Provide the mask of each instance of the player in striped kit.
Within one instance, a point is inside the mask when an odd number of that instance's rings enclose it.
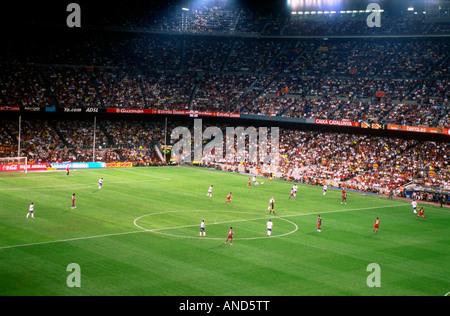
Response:
[[[234,231],[233,230],[231,226],[229,230],[228,229],[228,234],[227,238],[225,242],[226,245],[229,239],[230,241],[230,245],[232,245]]]
[[[76,202],[75,192],[74,194],[73,192],[72,199],[72,204],[71,208],[73,209],[76,208],[75,202]]]

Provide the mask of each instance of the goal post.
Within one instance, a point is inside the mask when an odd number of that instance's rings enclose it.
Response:
[[[23,171],[27,174],[28,166],[28,162],[27,157],[0,157],[0,172],[15,171]]]

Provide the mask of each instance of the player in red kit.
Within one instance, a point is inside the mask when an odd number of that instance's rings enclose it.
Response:
[[[317,230],[317,232],[321,232],[321,228],[322,218],[321,219],[320,215],[318,215]]]
[[[72,198],[72,204],[71,208],[73,209],[76,208],[75,201],[76,203],[75,193],[73,193]]]
[[[226,239],[225,243],[226,245],[229,239],[230,241],[230,245],[232,245],[234,231],[233,230],[231,226],[229,230],[228,231],[227,241]]]
[[[347,203],[347,192],[346,194],[344,187],[342,190],[342,197],[341,204],[343,204],[343,201],[346,205]]]
[[[375,221],[374,220],[374,224],[373,233],[377,234],[379,227],[380,221],[378,217],[377,217]]]
[[[420,216],[422,216],[424,220],[426,220],[424,216],[424,210],[422,206],[419,211],[419,213],[416,217],[417,220],[419,217]]]
[[[225,204],[229,204],[231,201],[232,197],[232,193],[230,192],[227,196]]]

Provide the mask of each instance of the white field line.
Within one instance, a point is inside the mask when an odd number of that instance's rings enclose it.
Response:
[[[69,185],[67,184],[51,186],[47,186],[25,187],[21,187],[4,189],[1,191],[9,191],[18,190],[31,189],[35,190],[42,189],[54,189],[54,190],[59,188],[62,189],[71,188],[78,189],[94,187],[98,186],[98,183],[86,186],[85,184],[71,184]],[[141,180],[135,181],[137,180],[129,181],[122,181],[104,182],[104,185],[111,184],[118,184],[135,183],[148,182],[152,182],[167,181],[163,179],[154,179],[152,180]]]
[[[155,229],[147,229],[140,226],[136,223],[139,219],[147,216],[151,216],[161,214],[179,212],[185,212],[183,211],[171,211],[165,212],[153,213],[141,216],[134,220],[134,225],[137,227],[147,232],[157,233],[168,236],[176,237],[189,238],[193,238],[197,239],[199,237],[187,236],[182,236],[166,233],[161,233],[161,231],[168,230],[178,229],[183,228],[197,227],[200,225],[190,225],[171,227]],[[252,221],[270,218],[273,218],[268,216],[264,217],[254,218],[251,219],[233,220],[221,222],[213,222],[208,225],[214,225],[232,223]],[[279,219],[287,222],[291,224],[295,227],[292,231],[283,234],[271,236],[273,238],[286,236],[295,232],[298,230],[298,225],[282,217],[274,217],[274,219]],[[245,240],[264,239],[267,237],[243,237],[237,239],[241,240]],[[208,238],[206,239],[215,240],[221,240],[224,238]],[[235,213],[247,213],[245,212],[232,212]]]
[[[65,239],[50,241],[22,244],[6,246],[1,246],[0,250],[7,249],[32,246],[49,244],[56,243],[60,243],[73,241],[90,239],[107,237],[123,235],[139,233],[148,232],[159,232],[159,231],[175,229],[179,228],[183,228],[183,225],[178,227],[174,227],[162,228],[151,230],[144,230],[143,228],[139,228],[142,230],[127,232],[106,234],[83,237],[80,237]],[[282,216],[277,216],[273,218],[279,218],[301,216],[320,214],[334,213],[355,211],[364,210],[386,208],[396,207],[403,206],[408,206],[410,205],[400,204],[401,205],[380,206],[364,208],[356,209],[339,210],[324,212],[307,213],[299,214],[294,214]],[[231,222],[241,222],[245,221],[258,220],[256,219],[247,219],[245,220],[236,220]],[[184,227],[195,227],[199,225],[190,225]],[[269,217],[265,216],[257,219],[266,219]],[[134,222],[143,217],[149,214],[137,218]],[[180,212],[178,211],[171,211],[174,212]],[[219,224],[218,222],[213,224]],[[222,222],[225,223],[230,223],[228,222]]]
[[[7,246],[0,247],[0,250],[4,249],[8,249],[22,247],[33,246],[38,245],[42,245],[56,243],[60,243],[73,241],[90,239],[106,237],[124,235],[138,233],[143,232],[145,231],[134,231],[132,232],[115,233],[109,234],[99,235],[83,237],[80,237],[65,239],[51,241],[41,242],[32,243],[15,245]]]
[[[247,219],[226,221],[224,222],[219,222],[209,223],[212,225],[232,223],[250,221],[265,219],[270,218],[279,218],[283,219],[287,217],[291,217],[313,215],[320,214],[335,213],[344,212],[365,210],[383,208],[396,207],[401,206],[405,206],[405,204],[398,204],[400,205],[381,206],[364,208],[329,211],[297,214],[286,215],[282,216],[269,217],[269,216]],[[181,212],[179,211],[170,211],[166,212],[153,213],[144,215],[139,217],[134,220],[134,224],[135,226],[148,232],[157,232],[165,230],[171,230],[175,229],[195,227],[199,226],[198,224],[194,225],[179,226],[169,227],[154,229],[146,229],[136,224],[136,222],[140,219],[147,216],[151,216],[161,214]],[[236,212],[239,213],[246,213],[244,212]]]

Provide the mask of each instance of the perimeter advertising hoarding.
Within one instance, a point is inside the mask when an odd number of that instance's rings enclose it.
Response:
[[[114,168],[129,167],[133,167],[133,163],[131,162],[115,162],[111,163],[106,163],[106,168]]]
[[[87,169],[94,168],[129,167],[133,167],[133,163],[129,162],[117,162],[113,163],[97,162],[73,162],[69,163],[47,163],[27,164],[27,171],[50,170],[66,170],[67,166],[69,166],[69,169]],[[23,164],[5,164],[0,166],[0,172],[6,172],[25,171],[25,165]]]
[[[434,128],[428,127],[423,127],[407,126],[399,125],[387,124],[387,129],[390,130],[395,130],[413,132],[429,133],[450,135],[449,133],[449,129]]]
[[[360,127],[360,123],[358,122],[347,121],[337,120],[319,119],[315,119],[314,122],[316,124],[332,125],[339,126],[359,127]]]
[[[52,168],[58,170],[65,170],[69,165],[69,169],[76,169],[105,168],[107,163],[103,162],[72,162],[70,163],[50,163],[50,168]]]
[[[10,172],[21,171],[25,171],[25,164],[2,164],[4,165],[0,165],[0,172]],[[29,164],[27,165],[27,169],[28,171],[47,170],[47,164]]]
[[[180,110],[169,110],[147,109],[120,108],[107,108],[106,111],[107,113],[128,114],[146,114],[169,115],[175,115],[198,116],[207,116],[224,117],[239,118],[241,114],[237,113],[216,112],[208,111],[202,111]]]
[[[0,106],[0,111],[20,111],[20,107],[18,106]]]

